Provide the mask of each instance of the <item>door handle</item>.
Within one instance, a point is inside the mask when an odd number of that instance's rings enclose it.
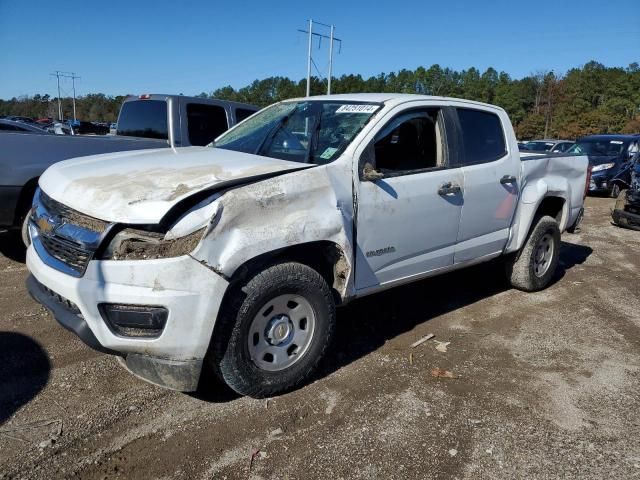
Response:
[[[505,175],[500,179],[500,183],[504,185],[505,184],[512,184],[516,182],[516,177],[512,175]]]
[[[439,195],[444,196],[451,194],[457,194],[461,192],[461,188],[458,184],[450,182],[447,182],[439,186],[438,193]]]

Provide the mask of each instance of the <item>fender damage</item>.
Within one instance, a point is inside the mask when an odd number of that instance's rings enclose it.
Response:
[[[302,246],[320,241],[333,243],[336,248],[326,254],[334,269],[334,287],[343,299],[353,293],[352,258],[353,203],[343,201],[351,198],[350,177],[346,174],[339,177],[330,175],[327,168],[319,166],[310,169],[293,172],[226,191],[220,198],[221,212],[210,223],[199,245],[191,256],[228,278],[232,277],[238,269],[248,261],[265,254],[276,253],[293,246]]]

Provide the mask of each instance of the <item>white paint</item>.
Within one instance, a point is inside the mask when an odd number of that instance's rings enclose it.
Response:
[[[107,221],[135,224],[157,224],[169,210],[182,200],[198,192],[216,187],[219,188],[273,173],[307,168],[308,165],[226,150],[204,147],[189,147],[178,149],[166,149],[123,152],[85,157],[60,162],[48,168],[39,180],[40,187],[52,198],[84,214]]]
[[[292,246],[320,242],[333,245],[343,253],[342,276],[334,286],[344,300],[494,258],[506,251],[514,251],[522,246],[539,203],[549,195],[566,200],[561,222],[562,230],[573,223],[582,205],[587,162],[586,157],[574,156],[520,160],[516,139],[505,112],[498,107],[456,99],[392,94],[362,94],[313,98],[355,102],[348,109],[363,101],[385,102],[353,141],[331,164],[313,166],[214,148],[199,147],[118,153],[77,159],[56,164],[41,177],[40,186],[52,198],[80,212],[106,221],[130,224],[158,224],[176,204],[197,193],[215,188],[215,193],[181,215],[169,229],[166,239],[178,238],[206,226],[206,234],[189,256],[152,260],[122,261],[91,261],[83,278],[72,278],[44,264],[32,248],[28,248],[27,267],[40,282],[77,304],[98,340],[108,348],[172,359],[203,359],[230,278],[248,261]],[[505,128],[507,155],[493,164],[440,170],[370,182],[360,179],[359,161],[372,138],[398,113],[420,106],[470,107],[498,114]],[[99,302],[165,306],[171,311],[165,330],[159,339],[119,338],[109,331],[96,308]],[[450,180],[460,184],[462,201],[444,198],[437,192],[439,185]],[[505,172],[517,178],[517,193],[504,191],[499,182]],[[465,217],[464,206],[469,199],[470,206]],[[358,224],[356,244],[353,226]],[[358,271],[353,270],[356,254]]]

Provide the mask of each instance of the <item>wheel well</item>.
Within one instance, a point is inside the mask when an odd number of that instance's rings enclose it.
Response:
[[[325,280],[332,289],[336,303],[340,303],[343,297],[346,283],[350,268],[343,251],[341,247],[332,241],[316,241],[296,245],[265,253],[246,262],[236,269],[231,279],[231,283],[242,282],[252,274],[261,270],[271,264],[292,261],[304,264],[316,270]]]
[[[24,214],[28,211],[31,206],[34,194],[37,187],[39,178],[33,178],[26,182],[22,189],[17,203],[15,212],[14,217],[14,225],[21,226],[22,221]]]
[[[618,185],[621,189],[628,188],[629,188],[629,184],[621,179],[617,178],[610,181],[609,184],[614,185]]]
[[[565,202],[564,198],[558,197],[545,197],[540,204],[536,212],[536,218],[544,216],[550,216],[555,219],[561,225],[563,211]]]

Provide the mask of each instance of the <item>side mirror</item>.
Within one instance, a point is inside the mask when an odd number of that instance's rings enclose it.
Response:
[[[367,181],[374,182],[380,180],[384,178],[384,174],[375,170],[371,164],[367,162],[364,166],[362,174],[362,178]]]

